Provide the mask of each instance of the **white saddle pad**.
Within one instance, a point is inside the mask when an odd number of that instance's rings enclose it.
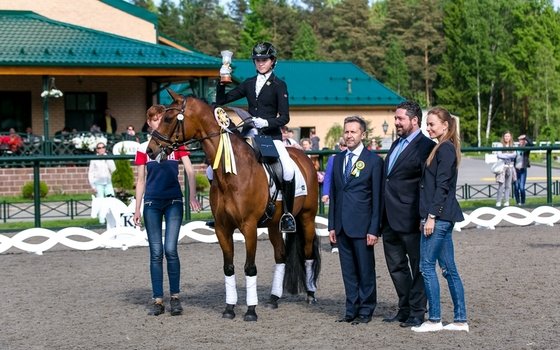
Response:
[[[307,186],[305,180],[301,171],[295,162],[290,158],[292,165],[295,170],[295,186],[296,184],[295,193],[295,197],[307,195]],[[276,190],[276,186],[274,183],[270,189],[270,195],[272,196]],[[280,191],[276,200],[282,200],[282,194]],[[271,180],[268,173],[265,168],[265,172],[269,181]]]

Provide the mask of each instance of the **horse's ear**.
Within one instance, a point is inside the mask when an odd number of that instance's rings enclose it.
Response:
[[[180,96],[180,95],[173,91],[172,89],[168,88],[166,89],[169,94],[173,99],[175,101],[179,100]]]

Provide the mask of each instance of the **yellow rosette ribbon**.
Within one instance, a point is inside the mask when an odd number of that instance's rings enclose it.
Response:
[[[364,169],[365,165],[366,164],[362,161],[358,161],[354,166],[352,172],[351,170],[351,175],[355,177],[359,177],[360,173],[361,170]]]
[[[227,114],[223,108],[219,107],[214,110],[214,115],[216,120],[221,129],[226,132],[221,133],[218,148],[214,162],[212,167],[215,171],[219,165],[223,154],[224,160],[224,173],[230,173],[237,174],[236,164],[233,149],[231,143],[230,134],[231,132],[228,128],[230,124],[230,120]]]

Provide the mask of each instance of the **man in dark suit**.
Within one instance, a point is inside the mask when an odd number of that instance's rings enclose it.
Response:
[[[379,156],[365,149],[362,141],[366,134],[366,123],[361,117],[353,116],[346,118],[344,122],[344,138],[349,150],[337,154],[333,160],[332,177],[330,191],[330,201],[328,221],[329,235],[331,242],[338,244],[341,268],[346,297],[346,306],[345,315],[337,322],[349,322],[353,324],[369,323],[377,303],[374,246],[378,240],[380,233],[381,193],[383,168],[383,161]]]
[[[422,172],[422,167],[430,153],[435,143],[423,134],[420,129],[422,117],[422,111],[419,105],[412,101],[405,101],[397,106],[395,114],[395,125],[398,138],[393,143],[385,160],[383,188],[382,230],[384,253],[389,272],[398,296],[398,311],[395,316],[383,319],[387,322],[400,322],[401,327],[417,326],[423,323],[427,303],[422,276],[419,269],[420,251],[419,183]]]

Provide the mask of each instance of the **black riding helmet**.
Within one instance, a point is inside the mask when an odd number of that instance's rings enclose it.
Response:
[[[275,59],[277,55],[277,52],[275,48],[271,43],[267,42],[261,42],[256,44],[253,48],[252,53],[252,60],[261,58],[263,59],[270,58]]]
[[[267,42],[259,42],[253,47],[252,54],[252,58],[253,60],[258,59],[265,59],[269,58],[273,60],[274,61],[272,67],[274,70],[276,63],[277,52],[276,49],[271,43]]]

